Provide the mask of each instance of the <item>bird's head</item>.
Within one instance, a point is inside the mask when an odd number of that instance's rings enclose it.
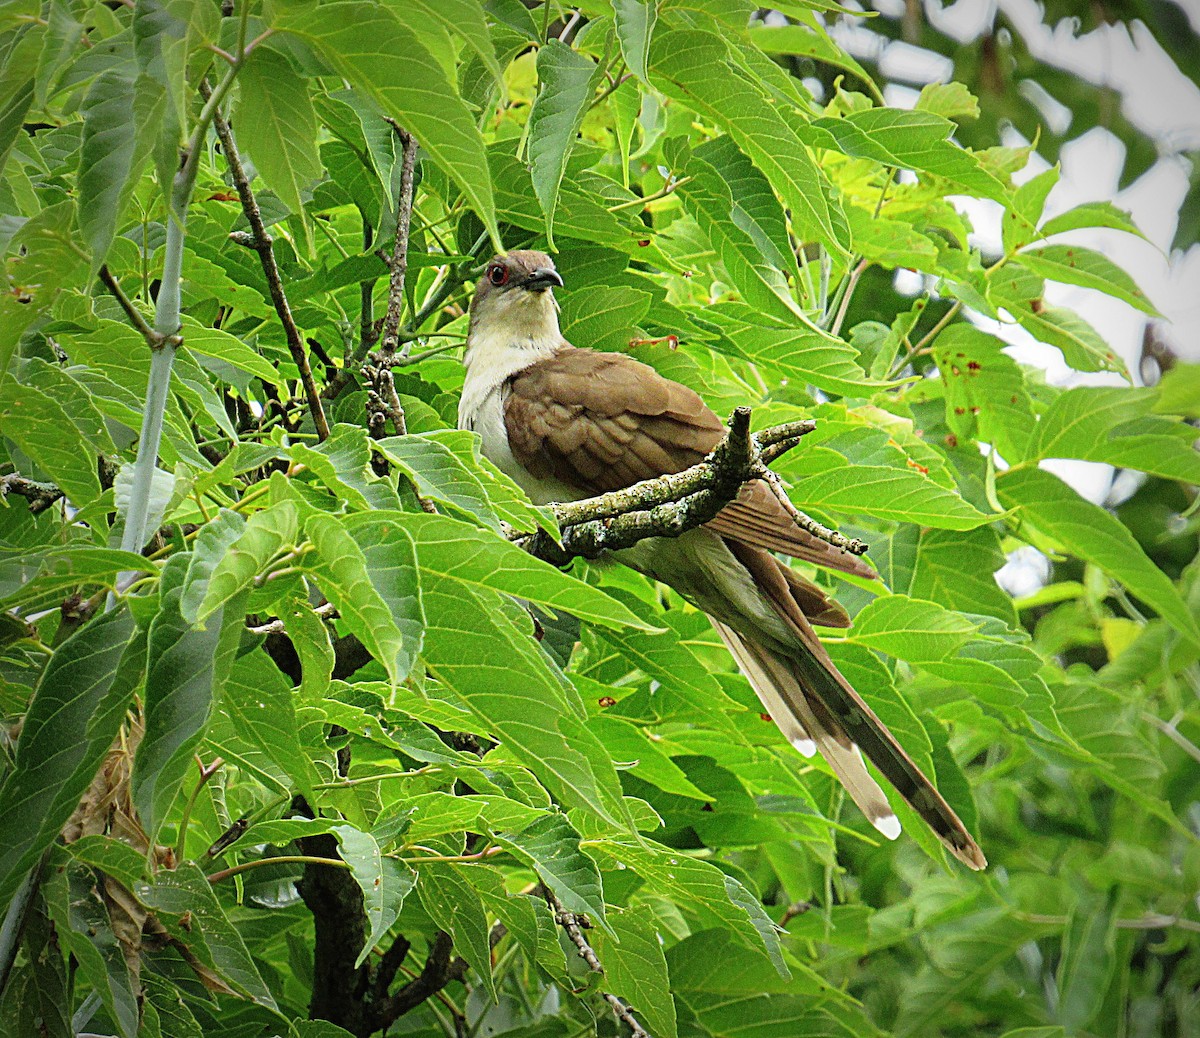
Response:
[[[491,258],[479,279],[470,308],[471,320],[470,325],[471,333],[504,331],[511,334],[513,340],[531,339],[537,341],[559,337],[557,306],[552,289],[563,286],[563,280],[557,272],[553,260],[543,252],[531,250],[517,250]]]

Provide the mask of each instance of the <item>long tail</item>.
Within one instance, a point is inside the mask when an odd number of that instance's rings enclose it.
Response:
[[[862,759],[863,753],[955,856],[972,869],[985,869],[987,860],[966,827],[877,716],[841,674],[819,642],[790,585],[785,568],[766,551],[727,540],[732,551],[749,572],[757,586],[796,635],[797,645],[786,653],[713,620],[717,630],[768,710],[792,745],[807,756],[818,749],[867,819],[889,840],[899,836],[900,824],[881,789],[868,773]]]

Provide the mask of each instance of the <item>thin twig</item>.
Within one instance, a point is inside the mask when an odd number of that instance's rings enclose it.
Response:
[[[1143,712],[1143,717],[1153,725],[1173,742],[1184,752],[1194,760],[1200,763],[1200,748],[1188,738],[1178,731],[1175,723],[1165,721],[1150,712]]]
[[[203,787],[216,773],[224,763],[223,757],[217,756],[209,765],[205,765],[197,755],[196,760],[199,770],[199,775],[183,811],[178,828],[178,836],[175,853],[177,861],[184,861],[188,824],[196,802]]]
[[[583,933],[582,923],[586,925],[586,919],[566,910],[562,903],[552,891],[543,885],[540,891],[554,914],[555,920],[562,927],[578,950],[579,955],[593,971],[602,975],[605,971],[599,959]],[[632,1009],[613,994],[602,991],[601,996],[609,1005],[618,1019],[629,1027],[633,1038],[651,1038],[633,1014]]]
[[[247,633],[254,635],[267,635],[285,633],[285,621],[279,617],[264,624],[247,628]],[[335,607],[328,602],[314,608],[314,614],[323,619],[336,619],[339,614]]]
[[[1200,923],[1180,916],[1150,912],[1140,917],[1114,920],[1112,924],[1115,929],[1130,930],[1144,930],[1165,929],[1174,927],[1190,932],[1200,932]],[[1058,926],[1066,926],[1070,921],[1068,916],[1013,911],[1010,915],[1017,920],[1035,925]]]
[[[607,207],[606,211],[611,213],[638,206],[644,206],[668,196],[680,186],[692,181],[691,175],[676,179],[670,179],[662,189],[649,195],[639,197]]]
[[[127,316],[130,322],[145,339],[152,349],[158,349],[162,344],[162,337],[149,324],[140,312],[126,295],[117,280],[105,264],[100,268],[99,277],[115,298]]]
[[[284,330],[289,351],[297,367],[319,440],[327,439],[330,431],[321,400],[311,369],[304,340],[295,322],[283,285],[281,274],[274,254],[272,240],[266,229],[259,206],[251,188],[229,125],[218,109],[213,111],[213,124],[221,143],[229,170],[252,234],[252,247],[258,254],[273,304]],[[201,80],[200,91],[207,101],[211,95],[211,89],[206,81]]]
[[[846,316],[850,302],[857,286],[858,282],[862,275],[870,265],[870,261],[863,258],[854,268],[849,277],[844,291],[842,295],[836,316],[829,330],[832,335],[838,335]]]
[[[884,381],[889,381],[897,375],[914,359],[925,352],[928,345],[953,319],[962,307],[961,301],[956,301],[936,323],[905,355],[893,365]]]

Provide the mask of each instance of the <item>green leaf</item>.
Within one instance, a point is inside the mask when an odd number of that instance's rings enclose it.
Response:
[[[7,900],[46,847],[55,840],[90,783],[116,735],[140,672],[136,649],[130,648],[136,631],[128,611],[120,607],[84,626],[56,649],[39,680],[18,740],[15,764],[0,786],[0,900]]]
[[[726,935],[735,935],[740,944],[765,955],[781,977],[788,977],[790,972],[783,958],[777,930],[757,899],[737,879],[723,873],[712,864],[650,843],[635,844],[595,839],[589,850],[605,869],[629,868],[645,879],[654,891],[670,898],[701,921],[701,928],[720,925]]]
[[[958,146],[948,139],[955,128],[953,122],[931,112],[888,108],[871,108],[852,112],[843,118],[826,117],[816,120],[801,133],[802,138],[814,144],[834,149],[854,158],[863,158],[944,178],[969,193],[1007,204],[1009,192],[1004,182],[980,163],[974,154]]]
[[[285,501],[253,514],[239,530],[238,520],[222,514],[219,527],[204,542],[204,554],[189,569],[183,584],[179,612],[184,621],[203,623],[235,595],[249,587],[257,576],[265,571],[273,559],[287,548],[294,545],[299,535],[297,508],[292,502]]]
[[[178,792],[196,745],[201,739],[210,714],[215,686],[223,679],[237,645],[243,618],[236,608],[231,612],[228,624],[223,624],[223,606],[211,614],[208,628],[196,629],[179,612],[189,563],[186,553],[171,556],[160,579],[158,612],[150,624],[148,643],[148,668],[144,706],[145,733],[136,751],[132,784],[134,800],[151,840],[155,838]]]
[[[336,423],[328,439],[313,446],[301,443],[291,444],[290,453],[293,460],[309,469],[324,486],[349,505],[353,511],[363,511],[375,508],[399,508],[399,499],[387,481],[379,478],[371,468],[371,449],[366,429],[361,426]]]
[[[455,948],[483,980],[492,1001],[496,1001],[496,992],[493,978],[488,924],[482,900],[469,879],[480,867],[454,864],[430,863],[421,866],[418,890],[422,904],[437,926],[452,936]]]
[[[789,322],[804,321],[802,312],[792,296],[785,276],[782,257],[764,232],[734,199],[724,173],[702,159],[703,152],[698,152],[677,175],[681,178],[676,191],[688,213],[693,216],[745,303],[770,317]],[[773,255],[773,259],[764,254],[764,248]]]
[[[301,719],[298,715],[293,688],[265,652],[246,652],[234,662],[217,703],[217,711],[229,720],[249,744],[255,747],[283,773],[291,778],[294,789],[305,794],[315,804],[312,786],[316,778],[315,770],[301,742]],[[315,713],[309,708],[307,714]]]
[[[405,679],[419,650],[420,599],[416,584],[412,544],[402,522],[382,513],[363,513],[363,518],[372,522],[363,533],[365,545],[373,549],[374,563],[383,567],[377,574],[369,565],[365,546],[358,543],[346,523],[321,512],[309,515],[304,526],[317,551],[303,558],[302,567],[316,579],[325,595],[338,610],[343,621],[384,668],[394,683]],[[392,611],[397,606],[402,610],[398,615]],[[408,621],[402,631],[399,621]]]
[[[1071,458],[1111,464],[1193,484],[1200,483],[1200,456],[1193,445],[1195,437],[1189,427],[1171,419],[1154,417],[1150,412],[1158,407],[1158,391],[1123,387],[1080,387],[1070,389],[1056,397],[1037,425],[1025,456],[1027,461],[1036,461],[1049,458]]]
[[[204,327],[188,315],[184,315],[181,333],[187,348],[195,353],[223,361],[272,385],[282,385],[283,378],[275,366],[254,349],[235,336],[216,328]]]
[[[949,83],[929,83],[924,86],[914,107],[918,110],[925,111],[946,118],[966,118],[977,119],[980,115],[980,107],[977,99],[962,82],[951,82]]]
[[[98,834],[91,834],[83,836],[68,845],[68,851],[76,860],[96,867],[130,889],[143,877],[146,869],[146,855],[120,839]]]
[[[626,65],[642,84],[649,87],[648,63],[651,39],[657,19],[657,3],[653,0],[612,0],[617,36]]]
[[[189,566],[185,579],[179,610],[184,618],[195,622],[201,606],[205,601],[213,575],[222,563],[231,547],[238,542],[247,526],[246,520],[238,513],[223,508],[199,530],[189,557]],[[229,597],[237,591],[232,591],[225,597]]]
[[[348,825],[339,825],[332,828],[340,843],[340,854],[350,867],[351,874],[362,891],[365,912],[368,923],[368,933],[364,946],[359,952],[355,964],[357,970],[386,935],[398,917],[405,898],[417,883],[417,874],[393,858],[383,858],[375,838]]]
[[[144,905],[157,913],[171,936],[189,949],[231,986],[259,1004],[273,1010],[278,1008],[237,928],[230,922],[205,874],[194,862],[183,862],[173,870],[160,869],[152,883],[139,884],[133,891]]]
[[[47,903],[59,937],[76,961],[81,975],[91,987],[115,1022],[122,1038],[137,1038],[139,1015],[138,996],[131,973],[92,875],[88,870],[73,868],[56,870],[45,878]],[[122,847],[144,864],[144,856],[126,845],[111,841]]]
[[[860,396],[864,388],[881,384],[868,379],[858,362],[858,351],[844,341],[806,327],[797,328],[771,322],[749,308],[725,305],[704,310],[704,317],[720,327],[734,349],[734,355],[766,368],[779,377],[805,384],[809,383],[824,391],[841,395]],[[720,340],[715,348],[727,348]]]
[[[561,327],[564,338],[582,347],[604,351],[622,351],[628,348],[631,340],[637,333],[636,328],[649,314],[653,302],[651,294],[630,287],[596,285],[587,287],[586,291],[569,293],[562,306]]]
[[[410,479],[420,495],[465,513],[497,532],[500,527],[478,473],[474,454],[475,436],[464,430],[447,430],[437,432],[384,438],[374,442],[373,446]]]
[[[321,176],[322,168],[316,145],[317,121],[309,96],[307,81],[299,76],[284,55],[263,45],[253,50],[239,72],[239,102],[234,123],[240,144],[249,155],[263,180],[294,214],[302,213],[302,195]]]
[[[1117,208],[1109,201],[1096,201],[1081,204],[1046,221],[1042,228],[1042,234],[1047,237],[1054,234],[1077,229],[1101,227],[1122,230],[1141,238],[1145,237],[1128,212]]]
[[[540,88],[529,116],[529,154],[534,191],[545,216],[546,232],[550,247],[554,248],[553,228],[559,190],[578,132],[603,69],[595,62],[555,38],[538,50],[536,64]]]
[[[902,267],[929,272],[940,272],[938,248],[933,239],[915,230],[909,223],[875,215],[858,206],[848,207],[847,215],[857,251],[866,259],[891,268]]]
[[[915,469],[872,465],[847,466],[843,456],[830,450],[819,461],[824,471],[804,473],[797,481],[791,496],[799,508],[804,509],[867,515],[904,522],[914,522],[942,529],[969,530],[985,524],[990,519],[953,491],[942,486]],[[801,461],[798,455],[791,463],[786,462],[779,467],[786,473]],[[805,458],[805,468],[811,470],[815,459]]]
[[[911,582],[907,588],[893,588],[904,591],[916,598],[939,602],[948,608],[967,613],[984,613],[996,617],[1012,627],[1016,625],[1016,615],[1011,597],[997,584],[994,574],[1006,563],[998,535],[992,527],[981,527],[971,531],[946,531],[931,529],[921,531]]]
[[[766,100],[759,85],[749,82],[733,64],[727,43],[715,33],[678,29],[655,33],[651,47],[651,81],[659,90],[689,106],[722,127],[770,181],[790,210],[797,234],[818,240],[839,257],[849,253],[850,235],[838,202],[832,198],[825,177],[789,123]]]
[[[1020,509],[1019,516],[1034,532],[1051,540],[1061,549],[1096,565],[1156,610],[1173,627],[1196,645],[1200,645],[1200,625],[1172,582],[1150,559],[1125,526],[1105,510],[1083,499],[1057,477],[1042,470],[1024,468],[1003,473],[997,480],[997,493],[1002,504]]]
[[[10,561],[21,569],[13,591],[0,601],[9,606],[43,595],[97,585],[113,589],[121,573],[154,567],[144,557],[130,552],[75,543],[56,548],[52,546],[37,552],[20,549],[12,553],[0,551],[0,564]]]
[[[666,792],[707,802],[710,797],[688,779],[686,773],[661,750],[648,734],[632,724],[619,718],[602,715],[590,718],[588,726],[600,739],[613,760],[639,778]]]
[[[755,27],[749,34],[750,41],[765,53],[775,55],[802,56],[849,72],[861,81],[882,104],[883,98],[871,75],[846,51],[833,42],[827,33],[803,24]]]
[[[1114,951],[1115,934],[1112,902],[1084,897],[1072,913],[1063,939],[1062,952],[1056,976],[1058,999],[1055,1015],[1069,1035],[1081,1032],[1097,1016],[1102,1006],[1116,966]]]
[[[460,36],[477,55],[497,83],[503,87],[503,71],[498,60],[491,33],[482,7],[477,0],[411,0],[411,4],[425,17],[441,22],[451,33]]]
[[[388,514],[368,513],[349,517],[345,520],[345,528],[363,553],[371,583],[385,603],[396,626],[401,632],[404,646],[403,655],[396,665],[408,672],[421,648],[424,620],[420,594],[420,586],[413,541],[405,528]]]
[[[1053,166],[1023,183],[1014,193],[1012,201],[1002,220],[1003,247],[1006,254],[1010,254],[1045,235],[1037,229],[1045,207],[1046,198],[1059,181],[1060,173],[1057,166]]]
[[[1179,415],[1191,418],[1200,417],[1200,365],[1194,364],[1178,363],[1164,373],[1158,387],[1159,397],[1154,407],[1156,414]]]
[[[1115,371],[1127,375],[1124,363],[1096,330],[1074,311],[1049,305],[1043,300],[1044,280],[1014,260],[989,277],[989,296],[996,305],[1003,306],[1022,327],[1040,341],[1058,348],[1068,365],[1080,371]]]
[[[487,168],[486,153],[472,114],[447,81],[439,63],[430,54],[415,34],[386,9],[356,0],[340,0],[334,3],[290,11],[280,18],[278,27],[300,36],[314,46],[339,73],[416,136],[427,155],[453,179],[484,224],[497,250],[502,247],[496,223],[491,181],[480,173]]]
[[[500,740],[506,751],[529,768],[563,805],[580,806],[612,821],[622,813],[617,776],[598,741],[581,723],[582,708],[561,676],[539,650],[529,628],[520,631],[507,615],[498,593],[426,571],[422,587],[427,619],[426,645],[423,658],[431,673],[461,698],[463,704]]]
[[[663,947],[664,943],[658,932],[660,925],[650,905],[639,904],[628,907],[615,909],[609,913],[608,920],[616,939],[609,938],[602,930],[592,935],[598,956],[605,969],[605,989],[626,1001],[656,1038],[677,1038],[676,1015]]]
[[[535,870],[540,878],[570,912],[589,914],[603,926],[607,926],[601,877],[593,862],[579,847],[580,837],[564,814],[548,813],[517,832],[496,833],[494,839]]]
[[[718,173],[734,204],[726,217],[748,234],[764,259],[789,277],[797,277],[799,272],[794,251],[789,239],[785,214],[769,183],[729,136],[721,136],[706,141],[693,150],[693,157]]]
[[[140,1038],[204,1038],[204,1032],[177,986],[152,972],[143,978],[144,996],[142,1000],[142,1029],[138,1033]]]
[[[888,595],[873,599],[857,616],[848,641],[907,660],[926,661],[942,659],[963,646],[978,631],[978,626],[960,613],[953,612],[934,602],[911,598],[905,595]]]
[[[80,449],[80,445],[62,436],[62,431],[72,427],[71,420],[60,403],[52,397],[30,386],[23,386],[10,378],[0,384],[0,412],[4,417],[2,435],[17,444],[47,477],[62,488],[73,505],[82,507],[100,495],[96,452]]]
[[[947,425],[957,437],[989,441],[1009,462],[1024,458],[1029,438],[1036,426],[1033,407],[1020,366],[1003,352],[1006,343],[966,323],[955,323],[941,332],[933,344],[933,355],[945,389]]]
[[[1052,280],[1097,290],[1127,303],[1136,309],[1152,317],[1161,317],[1160,313],[1146,298],[1131,276],[1101,253],[1071,245],[1051,245],[1040,248],[1020,252],[1021,263],[1036,275]]]
[[[111,70],[99,76],[88,91],[81,108],[84,118],[78,178],[78,223],[92,254],[92,270],[97,272],[104,262],[114,238],[121,207],[121,198],[132,169],[137,136],[130,132],[129,117],[134,105],[134,87],[132,79],[125,70]]]
[[[476,526],[449,517],[420,513],[403,513],[402,523],[416,546],[417,558],[423,573],[439,577],[449,577],[469,585],[494,589],[557,611],[562,611],[603,626],[615,629],[631,628],[654,630],[621,603],[602,591],[533,557],[514,544]]]

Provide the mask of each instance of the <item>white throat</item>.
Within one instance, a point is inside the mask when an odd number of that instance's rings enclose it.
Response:
[[[516,460],[510,448],[504,413],[507,380],[532,364],[551,356],[566,345],[559,328],[556,303],[548,290],[542,293],[511,293],[487,301],[472,317],[464,359],[466,373],[458,414],[458,426],[479,433],[483,454],[523,488],[536,504],[568,500],[586,495],[553,479],[536,479]]]
[[[475,428],[479,410],[490,395],[499,391],[507,379],[530,365],[555,353],[565,344],[559,328],[557,305],[550,291],[535,293],[515,291],[488,300],[478,313],[473,313],[464,356],[466,373],[459,411],[459,427],[470,429]]]

